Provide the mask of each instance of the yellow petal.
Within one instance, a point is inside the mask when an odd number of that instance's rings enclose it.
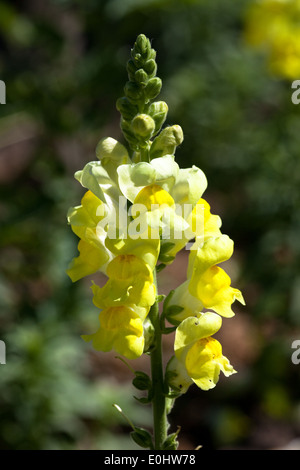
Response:
[[[192,317],[189,317],[180,323],[180,324],[176,330],[174,346],[175,355],[179,359],[183,358],[187,349],[191,347],[195,343],[214,334],[220,329],[222,324],[222,320],[220,316],[212,312],[204,312],[206,313],[196,315]]]
[[[219,375],[221,370],[228,376],[236,372],[230,364],[227,358],[222,355],[222,348],[220,343],[212,337],[198,340],[188,351],[185,360],[185,364],[188,374],[196,384],[199,387],[204,390],[208,390],[215,387],[219,379]]]
[[[144,280],[136,278],[134,282],[124,281],[118,281],[109,279],[103,287],[100,287],[94,284],[92,287],[94,295],[93,300],[94,304],[99,308],[103,308],[123,305],[141,307],[140,315],[145,318],[151,306],[153,305],[156,299],[156,289],[154,284]]]
[[[74,258],[70,264],[69,268],[66,272],[69,276],[73,282],[74,282],[86,276],[94,273],[104,267],[109,258],[109,256],[105,247],[101,247],[97,248],[91,244],[84,241],[80,240],[78,245],[78,249],[80,253],[79,257]]]
[[[164,190],[160,185],[153,184],[143,188],[138,194],[135,199],[134,204],[141,204],[145,206],[148,211],[151,211],[151,206],[156,205],[160,205],[158,206],[165,205],[170,206],[170,207],[174,205],[174,200],[167,191]]]
[[[140,258],[132,254],[126,254],[118,256],[110,262],[107,268],[107,274],[109,278],[117,280],[126,280],[138,277],[146,280],[153,281],[153,276],[149,266]]]
[[[118,353],[130,359],[134,359],[142,355],[144,346],[143,323],[140,317],[133,309],[126,307],[112,307],[104,310],[99,314],[100,327],[96,333],[89,335],[83,335],[82,338],[88,342],[92,340],[92,342],[94,349],[105,352],[109,351],[113,349]]]
[[[231,287],[231,280],[224,270],[216,266],[210,268],[197,279],[194,278],[193,283],[189,284],[190,293],[196,297],[202,302],[204,307],[211,309],[223,316],[228,318],[234,316],[234,313],[231,308],[232,303],[236,300],[244,304],[244,300],[240,291]]]
[[[143,238],[133,239],[128,236],[127,238],[118,238],[114,239],[108,238],[105,241],[106,246],[115,256],[122,255],[126,255],[131,254],[143,260],[143,262],[149,266],[151,271],[153,271],[156,265],[158,259],[160,248],[160,242],[159,238],[151,238],[151,232],[149,228],[149,232],[147,229],[147,237]]]
[[[208,238],[201,246],[196,249],[192,248],[189,255],[188,272],[188,277],[191,278],[191,284],[192,286],[197,283],[200,276],[209,268],[215,265],[223,262],[229,259],[233,253],[233,241],[226,235],[222,235],[217,237]],[[195,288],[193,286],[191,291]]]
[[[191,227],[196,236],[204,234],[204,242],[208,238],[214,236],[220,236],[221,234],[220,230],[221,224],[221,220],[219,216],[211,214],[210,209],[210,205],[202,197],[197,203],[192,212],[192,219],[191,221],[192,227]],[[203,212],[203,218],[200,212],[201,220],[203,223],[203,227],[200,226],[201,233],[199,233],[199,223],[197,223],[197,214],[199,214],[199,205]]]

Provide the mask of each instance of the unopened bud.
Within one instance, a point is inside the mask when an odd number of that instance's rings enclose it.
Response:
[[[177,146],[183,142],[183,133],[182,129],[179,125],[176,125],[165,128],[155,139],[151,147],[150,154],[150,159],[161,157],[165,155],[173,155],[175,152]]]
[[[127,120],[131,121],[134,117],[137,114],[138,110],[137,106],[131,103],[127,97],[122,97],[117,100],[116,107],[118,110],[122,115],[125,120]]]
[[[149,115],[152,117],[155,122],[155,133],[157,133],[161,128],[166,119],[168,111],[168,107],[166,103],[163,101],[159,101],[151,104],[148,111]]]
[[[143,55],[147,53],[151,48],[151,45],[149,40],[144,34],[140,34],[137,38],[134,48],[135,50]]]
[[[123,134],[126,139],[129,143],[133,149],[138,149],[138,142],[136,137],[132,131],[131,126],[131,122],[128,121],[122,118],[121,119],[121,123],[120,123]]]
[[[174,390],[179,393],[185,393],[193,382],[188,375],[186,370],[183,364],[174,356],[170,360],[167,365],[166,372],[166,381],[169,386]]]
[[[135,74],[137,70],[137,67],[136,67],[134,62],[131,58],[127,63],[127,68],[128,76],[130,81],[135,81]]]
[[[149,78],[154,77],[156,73],[157,69],[157,65],[154,59],[149,59],[144,65],[144,67],[143,67],[146,73],[148,74]]]
[[[145,89],[145,94],[148,100],[149,101],[155,99],[160,92],[161,91],[162,83],[161,79],[157,77],[154,77],[149,80],[147,85]]]
[[[153,324],[147,317],[143,324],[144,336],[145,341],[144,346],[144,353],[149,352],[153,347],[154,340],[155,336],[155,330]]]
[[[140,83],[142,86],[146,86],[146,85],[148,81],[148,76],[146,72],[142,69],[140,69],[135,72],[135,78],[136,82]]]
[[[145,141],[150,139],[155,129],[155,123],[153,119],[149,115],[145,114],[138,114],[132,121],[131,126],[132,130],[136,136],[137,137]]]
[[[124,90],[125,94],[130,101],[134,103],[138,102],[141,99],[142,95],[143,92],[141,87],[136,83],[129,81],[125,84]]]
[[[96,147],[96,155],[99,160],[108,159],[124,163],[128,161],[128,153],[125,147],[120,143],[116,140],[110,137],[104,138],[99,141]]]

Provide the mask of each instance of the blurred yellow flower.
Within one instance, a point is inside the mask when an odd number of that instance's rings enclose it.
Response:
[[[251,4],[246,14],[245,35],[246,42],[253,47],[260,49],[265,50],[268,56],[268,61],[271,72],[279,76],[290,79],[299,78],[300,74],[300,0],[258,0]]]

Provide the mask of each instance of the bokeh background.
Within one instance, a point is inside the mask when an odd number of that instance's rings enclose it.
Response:
[[[74,172],[95,158],[94,150],[99,139],[108,136],[122,140],[115,103],[127,79],[125,64],[138,33],[147,34],[157,52],[158,74],[164,82],[160,98],[169,104],[168,124],[181,124],[186,139],[175,155],[180,167],[199,166],[206,173],[209,184],[205,197],[223,221],[222,231],[235,241],[234,257],[225,265],[235,286],[243,291],[247,307],[235,305],[236,317],[225,321],[217,337],[238,374],[220,382],[214,390],[205,392],[193,387],[177,401],[170,416],[172,430],[181,425],[180,449],[193,449],[200,444],[209,449],[300,449],[300,366],[292,363],[292,342],[300,337],[300,197],[300,107],[291,103],[291,84],[294,77],[277,74],[270,68],[267,49],[255,49],[245,38],[248,9],[253,0],[85,0],[0,1],[0,77],[7,86],[7,105],[0,105],[0,339],[6,342],[6,365],[0,365],[0,449],[137,449],[128,436],[130,427],[111,405],[117,402],[136,424],[151,428],[151,410],[133,398],[138,392],[131,386],[132,372],[113,354],[96,353],[79,337],[97,321],[98,311],[93,305],[89,278],[72,285],[64,270],[77,251],[77,240],[67,225],[66,214],[69,207],[79,204],[84,191],[73,177]],[[166,293],[184,280],[188,252],[182,251],[172,266],[160,273],[161,292]],[[148,370],[148,359],[144,357],[130,364],[139,369]],[[165,341],[165,361],[171,353],[172,337]]]

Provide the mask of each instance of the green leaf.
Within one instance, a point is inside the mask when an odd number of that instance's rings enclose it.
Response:
[[[129,433],[134,442],[140,446],[140,447],[145,448],[153,449],[152,437],[149,432],[144,429],[139,427],[135,427],[133,432]]]
[[[136,371],[135,374],[136,375],[132,382],[135,387],[139,390],[150,390],[152,386],[152,383],[150,377],[145,373],[141,371]]]

